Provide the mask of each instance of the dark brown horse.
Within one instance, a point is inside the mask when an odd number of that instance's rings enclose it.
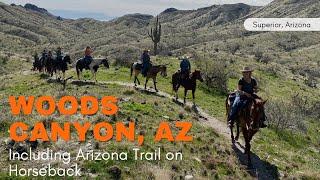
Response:
[[[153,80],[154,85],[154,89],[158,92],[158,90],[156,86],[156,78],[158,73],[160,72],[160,76],[161,75],[164,77],[168,76],[167,75],[167,69],[166,65],[158,65],[154,66],[152,65],[150,69],[148,71],[146,77],[145,86],[145,90],[149,79],[152,78]],[[140,73],[141,73],[141,64],[140,64],[136,62],[131,65],[131,71],[130,76],[131,78],[134,72],[134,82],[136,87],[136,81],[138,81],[139,86],[140,84],[140,82],[138,78],[137,78]]]
[[[181,77],[180,72],[176,72],[176,73],[172,75],[172,79],[173,91],[175,92],[176,96],[176,101],[178,98],[178,93],[177,93],[180,86],[181,84],[184,88],[184,103],[186,103],[186,98],[187,92],[188,90],[192,90],[193,103],[195,99],[196,83],[196,81],[199,80],[202,82],[203,82],[203,77],[202,79],[201,72],[198,70],[196,70],[192,73],[191,73],[190,77],[187,78],[182,80]]]
[[[54,62],[55,60],[53,56],[51,55],[46,55],[46,56],[41,58],[41,61],[44,67],[44,71],[49,75],[52,77],[54,72]]]
[[[43,68],[43,65],[39,57],[35,57],[34,59],[33,66],[32,70],[35,71],[37,71],[42,72]]]
[[[239,132],[240,126],[245,140],[245,153],[247,154],[248,158],[248,165],[251,165],[250,149],[251,147],[250,142],[255,134],[259,131],[260,124],[266,117],[265,118],[264,106],[266,102],[260,99],[252,99],[245,108],[239,111],[236,121],[237,131],[236,139],[233,134],[233,129],[232,125],[230,128],[232,144],[233,143],[239,138]],[[229,115],[231,108],[231,103],[228,96],[227,100],[226,101],[226,108],[227,116]]]
[[[66,64],[71,64],[71,59],[69,55],[64,55],[66,56],[61,57],[61,60],[59,60],[56,58],[55,58],[53,66],[53,70],[57,77],[58,75],[60,76],[59,79],[62,78],[63,81],[65,77],[65,73],[68,69],[68,65]],[[60,72],[62,72],[62,76],[61,78]]]

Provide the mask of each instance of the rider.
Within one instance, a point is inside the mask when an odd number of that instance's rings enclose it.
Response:
[[[152,65],[151,63],[149,54],[150,50],[144,50],[142,56],[141,54],[142,68],[142,72],[141,72],[144,77],[146,77],[148,71]]]
[[[87,46],[85,50],[85,54],[84,61],[86,65],[86,68],[89,69],[90,69],[89,66],[93,59],[92,56],[93,51],[91,47],[89,46]]]
[[[47,49],[44,49],[42,53],[42,57],[44,58],[47,54]]]
[[[243,75],[243,77],[239,80],[238,84],[238,88],[237,90],[235,99],[231,107],[231,109],[228,120],[228,126],[231,127],[233,126],[235,120],[238,113],[240,109],[246,107],[246,106],[250,100],[251,99],[261,99],[254,93],[258,92],[258,90],[257,81],[253,78],[251,77],[253,70],[249,67],[244,67],[241,71]],[[261,128],[265,128],[266,126],[263,118],[263,122],[261,124]]]
[[[189,77],[189,75],[191,71],[191,65],[188,59],[188,57],[184,57],[183,59],[182,57],[182,60],[180,64],[181,78],[183,80]]]
[[[52,57],[52,52],[50,50],[48,53],[48,58],[51,59]]]
[[[56,56],[57,60],[62,60],[62,52],[61,47],[58,47],[56,51]]]

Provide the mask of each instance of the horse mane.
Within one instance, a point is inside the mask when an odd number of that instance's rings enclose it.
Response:
[[[259,98],[256,98],[253,100],[255,105],[262,106],[264,105],[266,101],[263,100]]]

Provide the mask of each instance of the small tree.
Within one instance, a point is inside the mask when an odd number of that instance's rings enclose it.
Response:
[[[157,15],[156,21],[153,29],[152,26],[150,32],[148,32],[149,37],[151,38],[154,44],[154,54],[157,55],[158,53],[158,43],[160,42],[161,36],[161,22],[160,24],[159,20]]]

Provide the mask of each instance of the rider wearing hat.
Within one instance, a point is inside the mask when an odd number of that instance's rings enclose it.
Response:
[[[152,65],[151,63],[149,54],[150,50],[146,50],[148,49],[144,50],[142,56],[141,54],[142,68],[142,72],[141,70],[142,75],[146,77],[148,71]]]
[[[231,107],[231,109],[228,120],[228,126],[233,126],[235,120],[238,113],[240,109],[245,108],[248,103],[250,100],[255,99],[261,99],[254,93],[258,92],[258,87],[257,82],[252,76],[252,72],[255,70],[253,70],[249,67],[244,67],[241,71],[243,75],[243,76],[239,81],[235,99]],[[261,128],[267,127],[266,126],[263,119],[263,121],[261,124]]]

